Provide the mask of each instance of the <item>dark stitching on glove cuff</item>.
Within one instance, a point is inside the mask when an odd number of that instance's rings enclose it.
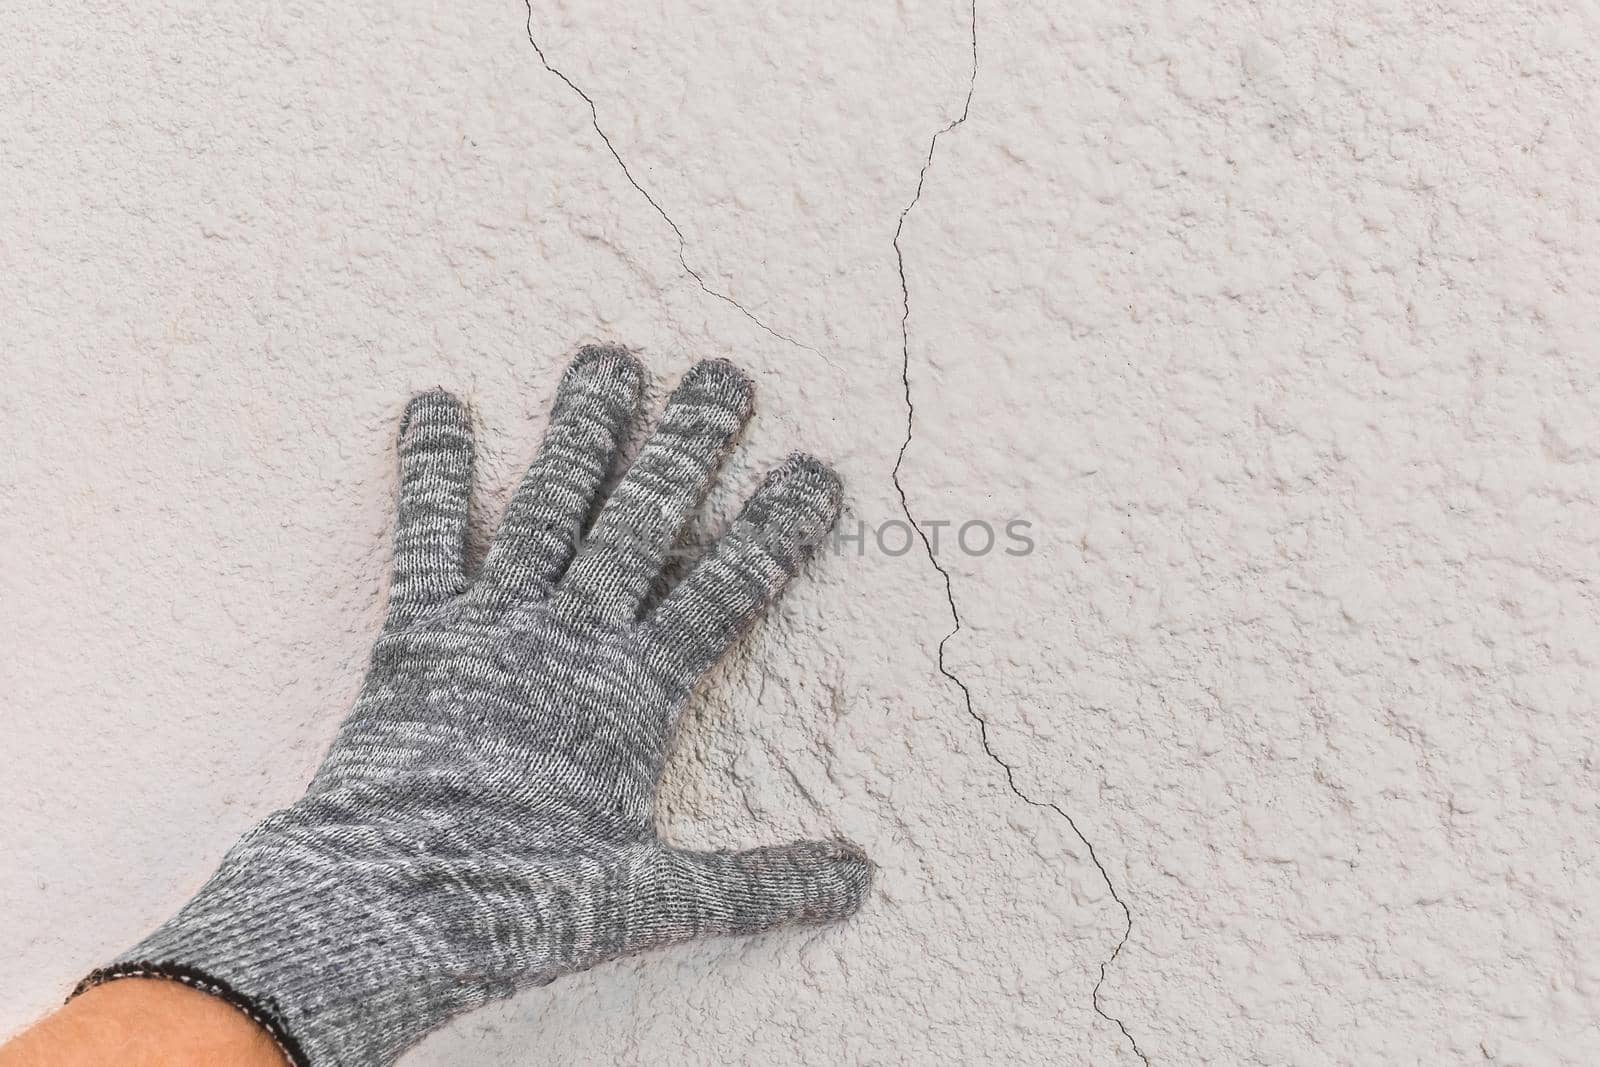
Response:
[[[68,1001],[95,987],[117,979],[139,977],[175,981],[220,999],[242,1013],[267,1033],[292,1067],[310,1067],[310,1062],[298,1043],[274,1016],[260,1008],[252,999],[236,990],[228,983],[189,966],[169,963],[162,964],[140,961],[130,961],[95,970],[78,984],[69,996]]]

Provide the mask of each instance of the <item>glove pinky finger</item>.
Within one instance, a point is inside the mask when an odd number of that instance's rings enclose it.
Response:
[[[436,604],[461,591],[466,586],[465,547],[473,468],[473,439],[470,419],[463,404],[450,393],[438,389],[413,397],[405,410],[398,437],[400,478],[387,629],[403,627]]]

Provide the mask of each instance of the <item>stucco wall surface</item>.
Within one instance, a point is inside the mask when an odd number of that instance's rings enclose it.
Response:
[[[663,791],[664,832],[693,846],[845,833],[871,850],[882,876],[862,915],[842,927],[703,946],[609,965],[468,1016],[428,1039],[407,1063],[1582,1064],[1600,1047],[1596,567],[1600,567],[1596,7],[1538,3],[1046,4],[683,3],[87,4],[5,4],[0,116],[0,693],[0,1032],[21,1025],[190,895],[238,833],[300,792],[358,684],[385,586],[395,419],[411,391],[443,384],[469,397],[479,423],[482,525],[490,526],[536,440],[565,355],[588,339],[636,345],[663,389],[697,357],[732,356],[757,378],[760,411],[707,512],[714,529],[772,461],[800,446],[836,461],[867,544],[824,554],[694,703]],[[962,522],[1028,522],[1033,552],[971,554],[953,536]],[[939,542],[902,549],[907,508]]]

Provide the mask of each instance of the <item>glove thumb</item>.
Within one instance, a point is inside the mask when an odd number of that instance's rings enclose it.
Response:
[[[799,842],[738,851],[694,852],[662,846],[656,853],[651,899],[647,905],[662,941],[685,941],[704,937],[753,934],[789,925],[828,923],[846,918],[858,911],[870,887],[875,867],[858,846],[842,840]]]

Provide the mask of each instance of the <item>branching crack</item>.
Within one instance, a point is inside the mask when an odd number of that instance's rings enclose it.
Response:
[[[995,751],[989,740],[989,722],[976,708],[969,685],[946,665],[946,646],[963,628],[949,570],[940,562],[928,534],[913,514],[899,475],[914,434],[915,411],[910,382],[909,328],[910,302],[901,238],[908,216],[918,204],[941,137],[965,123],[969,116],[978,72],[977,3],[971,4],[971,74],[960,115],[932,134],[912,199],[900,214],[893,241],[902,296],[902,378],[906,408],[906,430],[891,476],[907,521],[917,530],[929,561],[941,577],[953,627],[937,643],[937,671],[960,690],[966,713],[977,724],[982,745],[989,758],[1002,769],[1009,789],[1019,799],[1031,807],[1049,809],[1065,821],[1085,849],[1123,915],[1124,932],[1108,958],[1100,963],[1099,977],[1091,993],[1094,1012],[1116,1026],[1140,1060],[1148,1066],[1150,1062],[1123,1021],[1102,1009],[1099,997],[1108,972],[1132,934],[1132,914],[1091,843],[1068,812],[1053,801],[1041,801],[1027,794],[1017,783],[1015,767]]]
[[[591,125],[627,180],[671,229],[675,237],[677,258],[683,270],[705,294],[735,309],[747,320],[772,337],[812,354],[833,366],[838,366],[818,349],[778,330],[756,315],[732,296],[710,286],[699,271],[688,262],[686,248],[686,239],[681,228],[652,194],[634,175],[601,125],[597,106],[593,98],[566,74],[551,64],[534,34],[532,0],[524,0],[527,13],[525,28],[528,39],[544,68],[562,82],[585,103],[590,113]]]

